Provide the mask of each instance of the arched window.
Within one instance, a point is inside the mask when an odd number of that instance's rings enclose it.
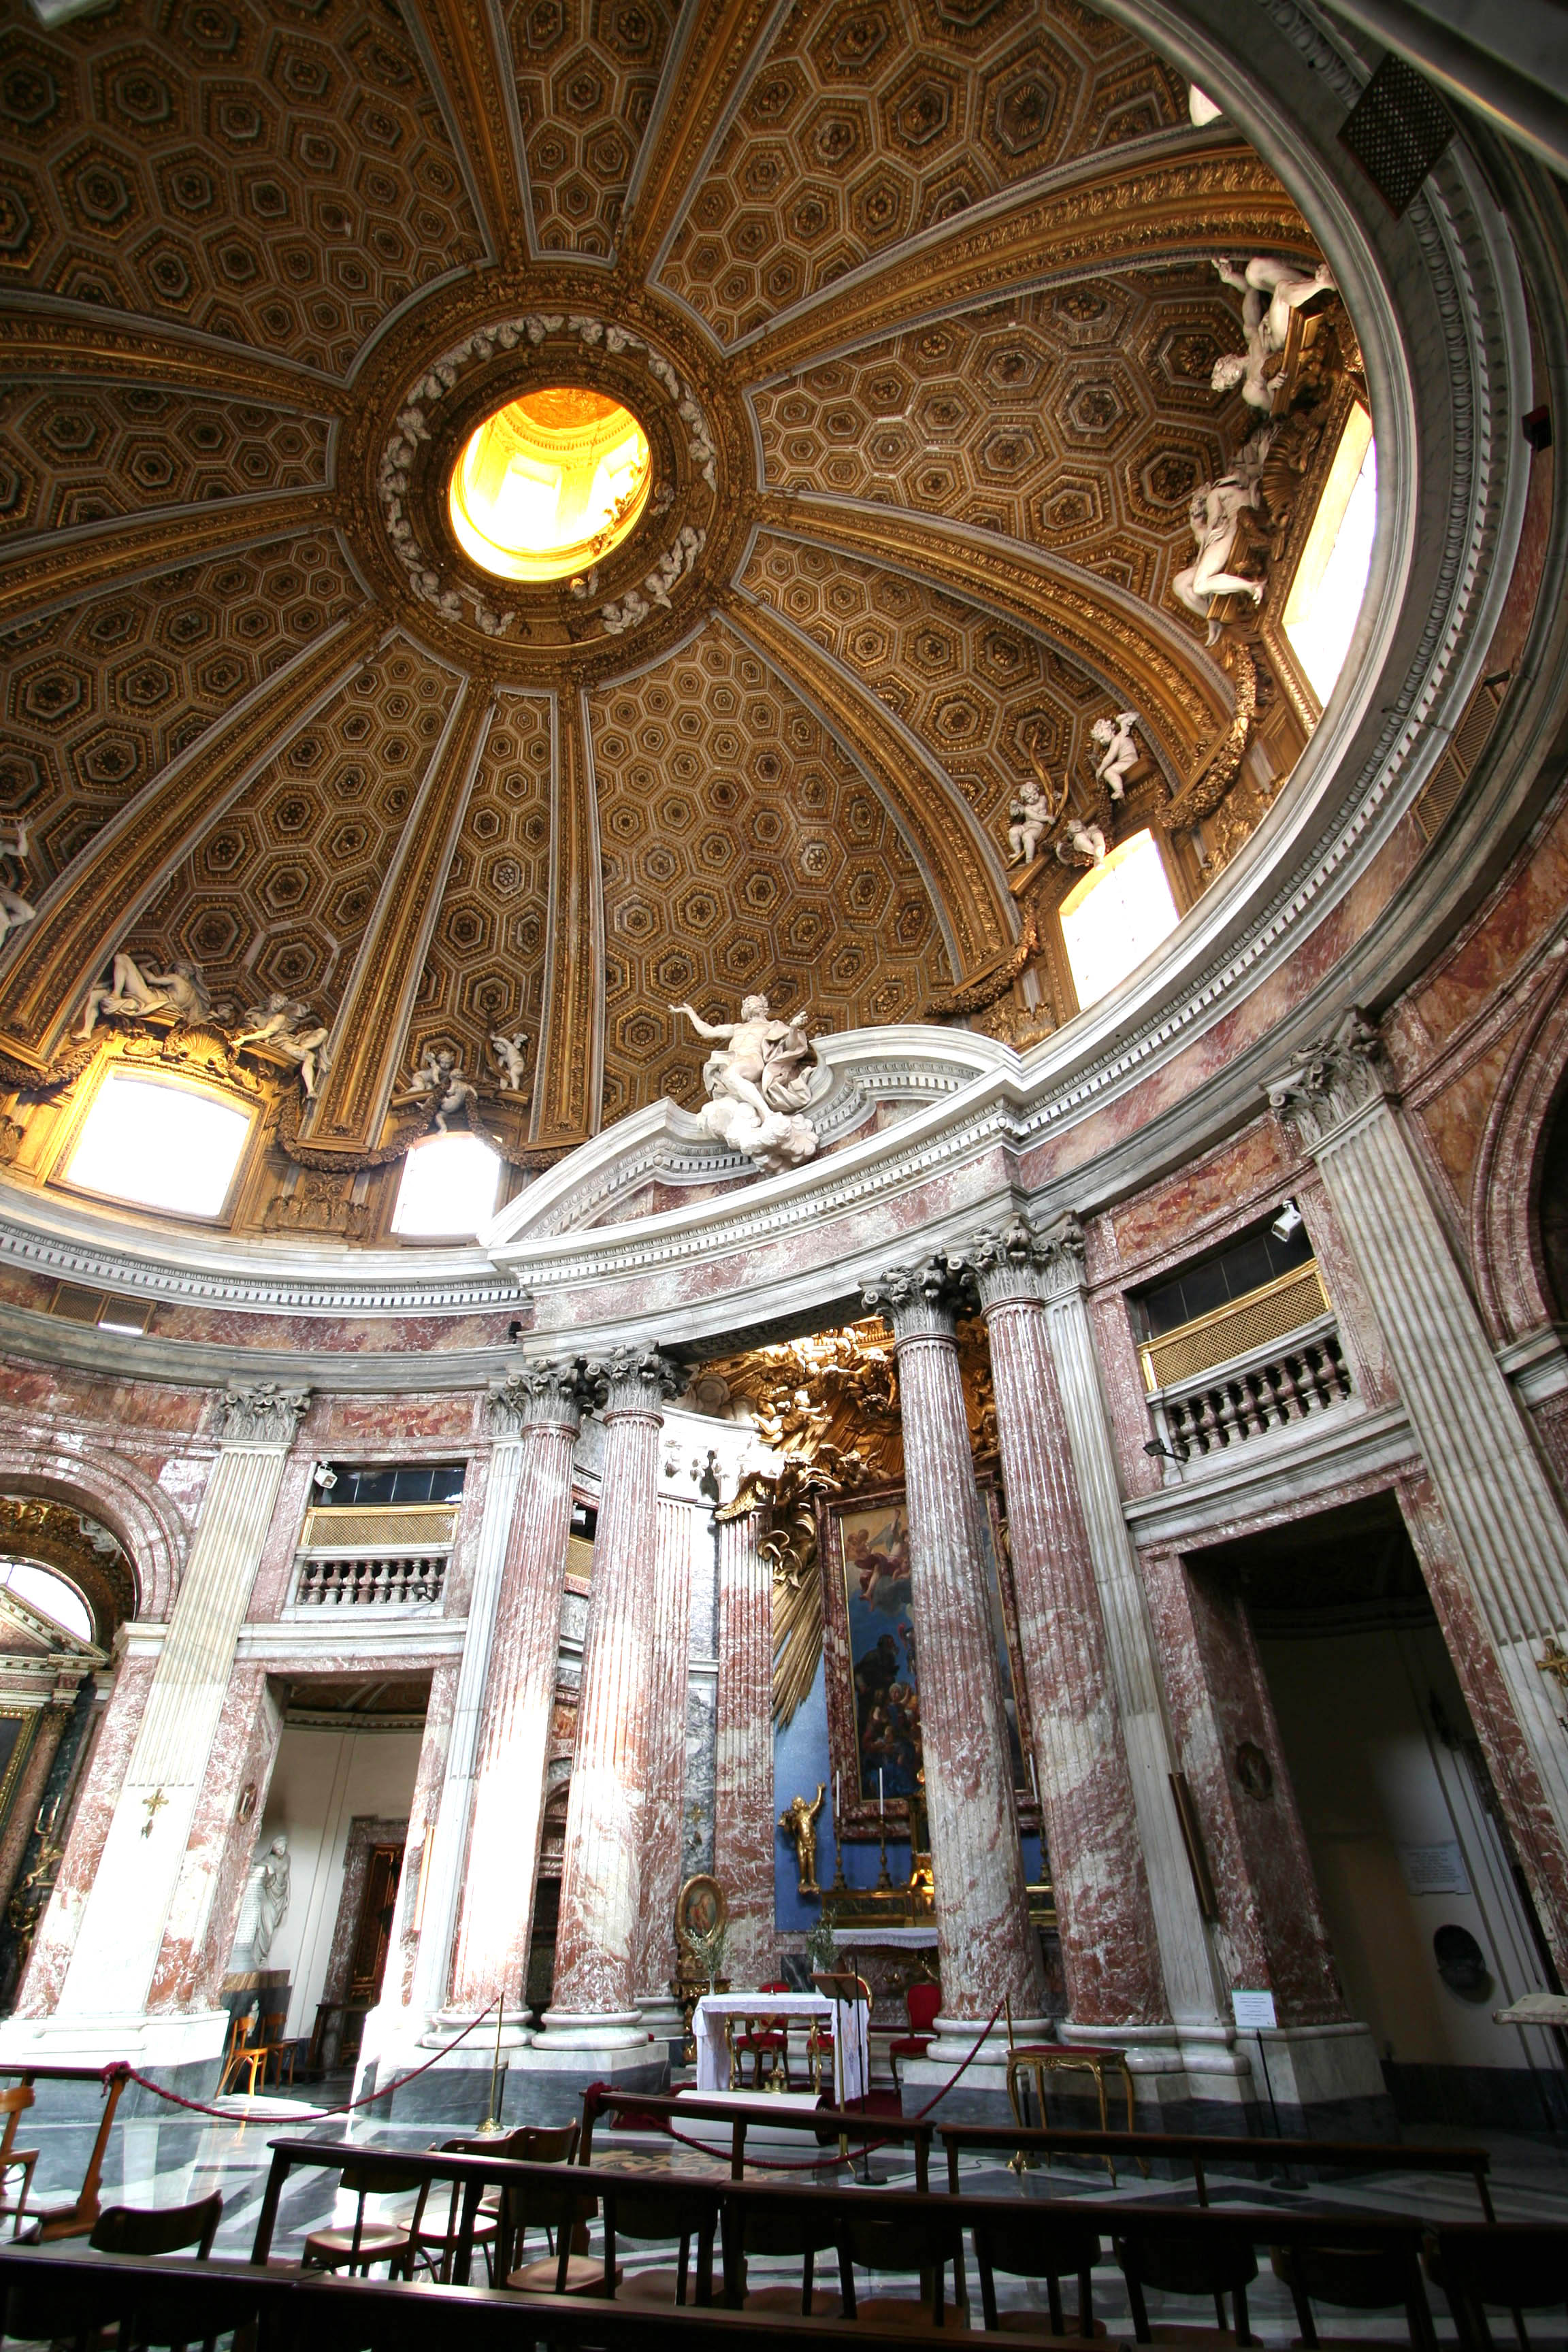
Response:
[[[76,1587],[55,1571],[30,1561],[0,1559],[0,1583],[28,1607],[49,1620],[63,1631],[87,1642],[94,1641],[94,1622],[85,1600]]]
[[[1179,917],[1157,844],[1146,828],[1118,845],[1066,895],[1059,910],[1063,938],[1080,1007],[1087,1009],[1118,984],[1174,929]]]
[[[190,1087],[114,1070],[104,1080],[87,1117],[65,1174],[68,1183],[130,1203],[194,1216],[216,1216],[223,1209],[253,1121],[249,1113]]]
[[[1326,704],[1342,670],[1362,606],[1369,572],[1376,512],[1376,454],[1369,412],[1358,404],[1347,418],[1287,600],[1282,624],[1292,651],[1321,703]]]
[[[409,1150],[393,1220],[393,1232],[406,1237],[473,1237],[494,1213],[501,1164],[497,1153],[470,1134],[437,1135]]]

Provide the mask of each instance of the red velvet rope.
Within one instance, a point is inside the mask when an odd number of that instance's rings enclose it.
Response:
[[[202,2102],[190,2100],[162,2086],[122,2060],[105,2064],[100,2074],[106,2091],[111,2080],[131,2080],[167,2102],[243,2128],[250,2121],[275,2126],[284,2119],[275,2115],[255,2117],[240,2116]],[[315,2116],[345,2115],[386,2097],[428,2070],[475,2031],[497,2004],[493,2001],[428,2061],[375,2090],[341,2106],[311,2111]]]

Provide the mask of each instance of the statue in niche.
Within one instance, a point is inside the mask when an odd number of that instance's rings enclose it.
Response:
[[[1266,414],[1270,410],[1283,372],[1269,373],[1269,362],[1285,350],[1292,312],[1321,292],[1335,289],[1335,280],[1326,262],[1306,276],[1292,263],[1255,256],[1239,272],[1228,258],[1216,258],[1214,265],[1222,281],[1241,292],[1246,353],[1227,353],[1215,362],[1211,379],[1215,391],[1228,391],[1239,385],[1246,403]]]
[[[37,909],[18,887],[23,879],[27,849],[27,831],[24,820],[16,819],[10,829],[13,837],[8,839],[0,831],[0,948],[4,947],[12,930],[22,929],[36,918]]]
[[[95,983],[88,992],[79,1037],[90,1037],[100,1019],[137,1020],[157,1012],[171,1011],[181,1024],[203,1024],[214,1019],[215,1008],[199,966],[177,958],[169,972],[142,971],[129,952],[122,950],[113,956],[110,982]]]
[[[800,1114],[810,1096],[809,1072],[817,1060],[802,1015],[775,1020],[765,994],[744,998],[739,1021],[709,1024],[687,1003],[669,1006],[672,1013],[686,1014],[700,1035],[717,1044],[703,1068],[703,1083],[710,1099],[698,1118],[713,1139],[750,1158],[770,1174],[795,1166],[815,1155],[819,1142],[815,1128]]]
[[[267,1966],[274,1939],[287,1915],[290,1898],[291,1861],[285,1832],[275,1834],[266,1852],[254,1860],[247,1874],[229,1967],[235,1973]]]
[[[489,1044],[500,1070],[500,1087],[502,1091],[523,1092],[526,1068],[526,1048],[531,1035],[525,1029],[510,1035],[499,1031],[490,1034]]]
[[[436,1130],[443,1134],[449,1132],[447,1119],[477,1099],[477,1088],[463,1076],[458,1056],[449,1050],[426,1047],[422,1061],[409,1078],[409,1089],[417,1096],[436,1097]]]
[[[1103,749],[1094,771],[1095,780],[1105,787],[1113,801],[1124,799],[1126,775],[1142,756],[1131,730],[1140,722],[1135,712],[1127,711],[1096,720],[1090,728],[1090,739]]]
[[[329,1033],[326,1026],[317,1022],[307,1003],[273,991],[265,1007],[253,1008],[243,1016],[247,1025],[233,1041],[237,1049],[249,1043],[263,1043],[297,1067],[306,1097],[314,1099],[319,1077],[324,1071],[327,1058],[324,1051]]]
[[[804,1796],[797,1794],[779,1818],[779,1827],[795,1856],[800,1893],[802,1896],[820,1895],[816,1873],[817,1823],[825,1802],[826,1784],[819,1782],[815,1801],[809,1803]]]
[[[1259,505],[1259,484],[1273,434],[1265,429],[1247,441],[1231,470],[1194,494],[1189,509],[1190,525],[1199,548],[1194,562],[1176,574],[1171,583],[1175,595],[1191,613],[1208,621],[1208,643],[1216,642],[1219,625],[1210,614],[1211,599],[1231,593],[1245,593],[1256,605],[1261,602],[1265,583],[1261,579],[1248,578],[1229,569],[1243,511]]]

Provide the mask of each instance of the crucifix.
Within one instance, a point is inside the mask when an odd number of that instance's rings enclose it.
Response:
[[[169,1801],[161,1787],[142,1801],[148,1817],[141,1833],[144,1839],[151,1837],[154,1825],[156,1813],[167,1805]]]

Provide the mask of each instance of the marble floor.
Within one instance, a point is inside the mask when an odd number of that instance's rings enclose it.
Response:
[[[167,2207],[221,2191],[226,2203],[216,2251],[242,2258],[250,2248],[268,2166],[268,2141],[286,2133],[377,2147],[426,2148],[452,2135],[424,2125],[391,2126],[358,2118],[318,2119],[307,2100],[327,2106],[353,2095],[345,2077],[279,2104],[267,2118],[228,2122],[185,2116],[127,2120],[114,2130],[102,2182],[102,2202]],[[1234,2174],[1210,2170],[1210,2203],[1282,2211],[1299,2210],[1306,2199],[1351,2210],[1411,2213],[1436,2220],[1480,2218],[1468,2180],[1401,2172],[1303,2186],[1258,2179],[1238,2167]],[[1409,2136],[1429,2143],[1483,2144],[1491,2150],[1493,2197],[1500,2220],[1568,2221],[1568,2144],[1506,2136],[1425,2130]],[[1102,2168],[1064,2165],[1015,2176],[1001,2156],[964,2163],[965,2186],[977,2193],[1029,2200],[1105,2200],[1142,2206],[1187,2203],[1191,2193],[1181,2181],[1123,2174],[1113,2190]],[[34,2192],[40,2201],[68,2200],[76,2191],[92,2136],[90,2124],[37,2122],[30,2116],[26,2139],[41,2149]],[[286,2258],[298,2252],[308,2231],[331,2216],[337,2193],[335,2174],[324,2169],[291,2174],[280,2210],[273,2252]],[[605,2135],[595,2137],[595,2159],[632,2168],[727,2174],[725,2161],[649,2137]],[[1298,2333],[1293,2307],[1265,2260],[1248,2303],[1255,2332],[1269,2346],[1289,2347]],[[1121,2274],[1109,2260],[1095,2274],[1095,2311],[1113,2333],[1131,2326]],[[1394,2315],[1347,2315],[1339,2333],[1403,2342],[1404,2324]],[[1212,2306],[1150,2295],[1151,2319],[1212,2325]],[[906,2153],[890,2147],[869,2159],[872,2180],[880,2186],[913,2186]],[[1003,2308],[1045,2310],[1044,2286],[998,2279]],[[752,2284],[786,2284],[798,2278],[797,2263],[756,2262],[750,2266]],[[668,2268],[669,2251],[652,2247],[628,2256],[627,2268]],[[914,2284],[880,2276],[861,2292],[914,2293]],[[1434,2308],[1441,2339],[1452,2334],[1439,2296]],[[388,2214],[407,2209],[404,2200],[387,2200]],[[353,2200],[344,2200],[343,2219],[352,2219]]]

